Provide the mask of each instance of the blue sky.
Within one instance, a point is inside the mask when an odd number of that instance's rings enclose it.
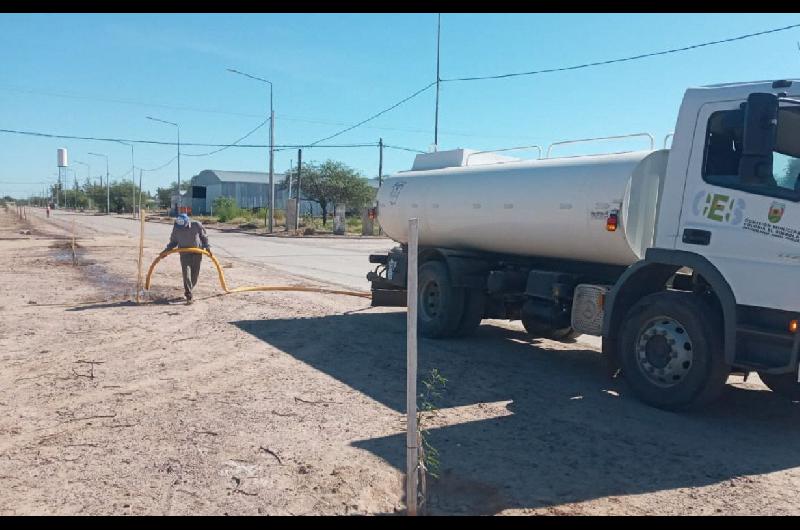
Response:
[[[70,14],[2,14],[0,22],[0,128],[73,135],[174,141],[174,128],[144,119],[147,114],[180,124],[182,142],[230,143],[258,125],[268,114],[268,86],[225,71],[229,66],[273,81],[277,144],[309,143],[355,123],[404,98],[435,79],[436,14]],[[439,149],[462,147],[488,149],[635,132],[652,132],[660,141],[673,127],[685,87],[722,82],[798,77],[800,28],[776,34],[655,58],[575,71],[509,79],[441,84]],[[800,22],[799,14],[442,14],[441,74],[443,78],[532,70],[627,56],[735,36]],[[42,181],[55,180],[57,147],[68,147],[70,159],[90,163],[93,177],[105,172],[105,162],[87,152],[108,153],[112,177],[130,170],[130,148],[120,144],[39,138],[0,134],[0,194],[22,197],[42,191]],[[433,142],[434,90],[430,90],[372,122],[340,136],[329,143],[383,142],[424,150]],[[232,148],[207,157],[181,156],[181,175],[184,180],[204,169],[267,170],[267,149]],[[337,158],[371,177],[377,175],[377,147],[351,149],[304,149],[304,161]],[[136,166],[157,168],[176,155],[175,147],[136,145]],[[162,169],[144,173],[144,188],[152,190],[177,178],[175,162]],[[384,173],[410,168],[414,154],[387,148],[384,158]],[[287,170],[296,150],[276,152],[276,171]],[[268,127],[263,127],[242,143],[268,144]],[[86,178],[86,167],[72,163],[81,182]],[[203,153],[212,149],[186,146],[183,153]]]

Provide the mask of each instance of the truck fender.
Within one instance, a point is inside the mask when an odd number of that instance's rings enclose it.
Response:
[[[488,264],[482,256],[468,252],[439,248],[420,249],[419,263],[421,264],[427,261],[442,261],[447,265],[454,286],[464,287],[469,289],[486,290],[486,277],[488,273]]]
[[[687,251],[664,249],[648,249],[644,259],[630,266],[622,275],[609,293],[606,304],[606,314],[603,324],[603,352],[608,358],[612,372],[618,368],[619,364],[616,358],[617,342],[622,320],[630,307],[643,296],[662,290],[669,277],[682,267],[688,267],[704,278],[716,295],[722,308],[724,353],[726,362],[730,365],[734,362],[736,351],[736,304],[734,294],[728,283],[716,267],[703,256]]]

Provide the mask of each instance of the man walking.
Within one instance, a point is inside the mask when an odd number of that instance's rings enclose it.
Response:
[[[162,254],[174,248],[203,248],[211,255],[211,250],[205,229],[199,221],[191,221],[187,214],[181,213],[177,217],[170,237],[170,241],[164,250]],[[203,254],[186,253],[180,253],[180,260],[187,306],[192,303],[192,292],[197,283]]]

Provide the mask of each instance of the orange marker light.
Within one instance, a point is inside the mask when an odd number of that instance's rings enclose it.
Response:
[[[789,322],[789,332],[792,333],[796,333],[798,330],[798,319],[794,319]]]
[[[609,214],[606,223],[606,228],[608,232],[613,232],[617,230],[618,222],[618,215],[615,211],[614,213]]]

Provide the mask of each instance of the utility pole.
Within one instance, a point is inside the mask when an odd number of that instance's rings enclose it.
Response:
[[[438,14],[437,31],[437,45],[436,68],[436,97],[435,120],[434,149],[438,152],[438,124],[439,106],[440,76],[440,31],[441,13]]]
[[[141,204],[142,200],[142,173],[143,171],[140,167],[139,184],[139,211],[141,214],[141,208],[142,208]]]
[[[290,166],[288,184],[288,191],[287,198],[291,198],[292,196],[292,188],[293,166],[293,160],[290,159]]]
[[[96,153],[88,153],[89,155],[102,157],[105,158],[106,164],[106,179],[107,201],[107,215],[110,214],[110,185],[109,164],[107,155]]]
[[[379,140],[379,162],[378,175],[378,179],[379,189],[382,185],[382,177],[383,155],[383,149],[384,145],[381,137]],[[381,226],[379,224],[379,235],[383,234]]]
[[[123,145],[130,146],[131,150],[131,168],[132,190],[132,217],[135,218],[136,216],[136,182],[135,175],[134,152],[134,147],[132,143],[131,144],[121,141],[117,141]]]
[[[297,198],[296,217],[296,221],[295,225],[299,228],[299,223],[301,200],[301,181],[302,159],[302,149],[298,149],[298,164],[297,169],[298,173],[297,178]]]
[[[379,140],[379,161],[378,176],[378,180],[379,188],[382,183],[382,176],[383,154],[383,149],[384,145],[381,137]]]
[[[270,116],[270,140],[269,163],[269,186],[270,190],[269,219],[269,233],[273,233],[274,229],[273,225],[275,216],[274,214],[275,202],[274,175],[274,129],[275,117],[274,110],[272,110],[272,85],[270,82],[270,105],[271,109]]]

